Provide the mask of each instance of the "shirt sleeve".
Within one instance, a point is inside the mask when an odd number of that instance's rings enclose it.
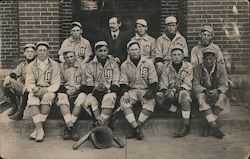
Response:
[[[129,83],[128,74],[127,73],[128,69],[126,67],[126,63],[123,63],[121,66],[120,79],[119,84],[123,84],[128,85]]]
[[[86,44],[85,57],[87,57],[88,55],[88,57],[92,55],[93,54],[91,46],[89,41],[86,40]]]
[[[27,67],[26,74],[25,87],[27,88],[28,92],[33,92],[33,91],[32,89],[36,87],[36,83],[35,74],[32,70],[33,65],[32,67],[32,65],[28,65]]]
[[[112,81],[112,85],[116,85],[119,86],[120,73],[118,64],[115,62],[114,63],[114,73]]]
[[[89,86],[94,86],[94,81],[95,83],[94,78],[94,74],[93,76],[94,70],[94,65],[92,62],[91,64],[89,63],[86,68],[86,79],[85,77],[86,81],[86,85]]]
[[[163,46],[162,41],[161,37],[159,37],[156,42],[155,56],[155,58],[163,58],[163,51],[162,44]]]
[[[228,89],[228,78],[225,66],[222,64],[223,65],[219,65],[221,66],[217,68],[221,71],[220,72],[219,83],[218,90],[220,90],[222,94],[226,93],[226,92]]]
[[[193,76],[194,76],[193,79],[193,89],[196,94],[200,94],[201,93],[205,90],[207,90],[206,88],[201,85],[202,75],[201,70],[199,65],[198,65],[194,67]]]
[[[24,63],[23,62],[19,64],[13,72],[19,77],[22,76],[22,72],[24,68]]]
[[[159,86],[160,88],[160,90],[167,89],[169,89],[169,77],[168,79],[169,69],[167,68],[163,68],[162,73],[160,80]],[[165,65],[162,67],[167,67]]]
[[[53,70],[52,68],[53,74],[52,72],[51,86],[50,86],[47,88],[49,92],[55,93],[53,92],[55,92],[59,89],[61,82],[61,69],[58,63],[56,62],[53,66]]]
[[[181,87],[186,89],[187,90],[191,90],[192,88],[193,73],[193,69],[190,65],[190,67],[187,71],[182,84],[181,83]]]
[[[149,61],[149,77],[148,75],[149,80],[149,84],[151,84],[157,82],[158,84],[158,78],[156,70],[154,65],[152,61]]]
[[[191,62],[194,68],[196,65],[197,65],[199,60],[198,61],[197,50],[194,46],[194,48],[192,48],[191,53]]]

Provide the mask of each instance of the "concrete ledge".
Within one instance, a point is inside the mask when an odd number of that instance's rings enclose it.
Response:
[[[222,129],[228,133],[231,133],[237,131],[250,131],[250,112],[246,109],[242,107],[233,106],[230,113],[222,115],[218,122]],[[0,118],[1,131],[4,133],[8,132],[9,133],[18,133],[25,136],[29,135],[34,129],[34,125],[30,117],[26,116],[24,120],[18,121],[10,120],[7,115],[8,110],[4,111],[6,112],[1,113]],[[144,125],[144,131],[149,132],[154,135],[161,134],[167,131],[173,131],[177,128],[181,121],[181,118],[171,117],[161,117],[160,118],[154,117],[149,119]],[[45,128],[47,134],[54,135],[62,135],[64,127],[64,122],[62,118],[60,119],[49,119],[46,121]],[[118,117],[114,124],[115,131],[122,134],[126,131],[127,124],[126,120],[122,117]],[[81,134],[84,134],[93,127],[90,126],[91,120],[78,120],[78,126]],[[193,118],[191,121],[191,132],[196,132],[200,130],[201,122],[202,124],[203,119],[197,118]]]

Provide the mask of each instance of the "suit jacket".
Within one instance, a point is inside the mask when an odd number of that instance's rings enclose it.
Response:
[[[120,30],[118,37],[114,41],[110,31],[108,31],[104,32],[103,37],[102,35],[102,40],[104,40],[108,43],[109,47],[109,51],[110,55],[111,55],[116,58],[117,57],[119,58],[121,62],[120,64],[124,62],[127,58],[127,50],[126,46],[129,41],[131,37],[129,33],[128,32],[124,32]]]

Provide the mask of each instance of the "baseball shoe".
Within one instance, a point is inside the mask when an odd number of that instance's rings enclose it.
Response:
[[[224,137],[225,135],[219,128],[216,124],[215,126],[214,126],[210,129],[212,129],[212,135],[217,138],[221,138],[220,139]]]
[[[135,132],[135,128],[134,128],[131,126],[129,126],[127,132],[126,137],[127,139],[131,139],[136,137]]]
[[[69,140],[71,137],[71,133],[70,129],[66,126],[65,126],[63,138],[65,140]]]
[[[177,138],[186,136],[189,132],[190,130],[190,126],[189,125],[181,124],[180,126],[175,133],[174,136],[175,137]]]
[[[210,129],[211,131],[210,126],[207,122],[205,125],[203,125],[201,133],[201,136],[206,137],[210,136]]]
[[[36,142],[42,142],[44,140],[45,134],[43,128],[39,128],[38,130],[37,128],[37,133],[36,137],[35,141],[36,139]]]
[[[79,133],[76,127],[75,126],[71,126],[73,127],[70,127],[71,135],[71,139],[75,141],[78,141],[80,137]]]
[[[144,135],[140,127],[141,126],[137,126],[135,129],[135,134],[137,139],[139,140],[143,140],[144,136]]]

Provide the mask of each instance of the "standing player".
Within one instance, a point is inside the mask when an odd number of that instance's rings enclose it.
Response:
[[[174,46],[175,48],[175,45],[178,45],[182,47],[184,55],[184,57],[188,57],[188,49],[186,40],[177,30],[177,21],[175,17],[171,16],[165,19],[166,28],[165,33],[164,33],[157,39],[156,43],[156,47],[155,64],[158,75],[160,75],[162,71],[162,68],[164,63],[168,63],[171,59],[171,51]]]
[[[87,97],[86,99],[85,106],[91,106],[92,109],[95,117],[98,121],[98,122],[102,123],[109,117],[112,112],[112,111],[115,106],[117,95],[119,88],[119,77],[120,73],[118,64],[112,56],[108,56],[109,50],[108,44],[104,41],[100,41],[95,44],[95,53],[96,55],[92,61],[87,65],[86,72],[86,81],[87,89],[85,89],[85,93],[89,95]]]
[[[221,111],[225,108],[225,104],[226,98],[225,94],[228,89],[228,79],[226,70],[224,64],[216,63],[216,56],[217,50],[212,47],[208,47],[202,50],[203,56],[203,62],[199,64],[194,67],[194,76],[193,85],[194,91],[198,100],[199,105],[199,109],[203,112],[207,122],[203,127],[202,134],[205,137],[210,135],[210,131],[215,138],[223,138],[225,135],[219,128],[216,121]]]
[[[50,110],[50,106],[51,106],[54,100],[56,95],[55,93],[58,89],[60,85],[61,80],[60,79],[60,67],[58,63],[50,58],[48,54],[49,52],[49,43],[42,41],[36,43],[36,48],[37,56],[35,60],[28,65],[27,69],[25,85],[29,93],[27,103],[32,113],[32,118],[35,125],[35,129],[30,136],[30,138],[35,139],[38,143],[44,140],[45,134],[43,128],[43,123],[45,122]]]
[[[35,45],[33,44],[26,44],[23,49],[24,51],[24,55],[26,59],[23,63],[22,61],[13,72],[5,78],[3,85],[6,95],[7,96],[9,97],[13,105],[13,106],[8,115],[11,119],[17,120],[21,120],[23,117],[23,113],[25,108],[27,104],[28,93],[26,89],[24,89],[24,86],[26,74],[26,69],[29,63],[33,61],[35,57]],[[19,101],[21,101],[20,103],[19,105]]]
[[[146,20],[142,19],[137,19],[136,22],[136,29],[135,27],[136,35],[130,40],[138,41],[140,45],[140,51],[142,55],[143,56],[154,61],[155,53],[155,46],[156,40],[152,37],[147,34],[148,26]]]
[[[219,46],[213,43],[212,39],[214,35],[214,31],[212,27],[208,26],[204,26],[201,28],[200,37],[200,41],[197,45],[192,48],[191,53],[191,62],[194,68],[197,64],[204,62],[203,61],[203,55],[202,51],[207,47],[211,47],[214,48],[217,62],[222,63],[224,63],[224,58],[220,48],[219,47]]]
[[[191,63],[187,62],[184,58],[184,51],[182,46],[180,46],[176,45],[171,51],[171,55],[172,61],[171,61],[163,66],[162,73],[160,80],[160,92],[157,93],[157,98],[156,103],[157,101],[160,106],[167,106],[170,111],[175,112],[174,108],[177,108],[174,106],[180,106],[182,111],[181,112],[183,120],[182,123],[175,133],[175,137],[182,137],[186,136],[189,132],[190,128],[189,124],[191,107],[190,105],[191,101],[190,92],[192,88],[193,70]]]
[[[62,83],[58,91],[57,104],[59,106],[65,122],[66,126],[64,130],[64,139],[66,140],[71,139],[76,141],[80,138],[78,131],[74,125],[81,111],[81,110],[86,98],[86,94],[82,92],[80,92],[84,90],[85,80],[85,66],[79,62],[76,58],[75,52],[71,50],[66,50],[63,52],[63,56],[65,61],[61,65],[61,71]],[[69,104],[73,102],[74,102],[73,108],[72,115],[70,110],[71,104]]]
[[[75,51],[75,53],[77,57],[77,59],[83,63],[83,64],[87,63],[90,59],[90,57],[92,54],[92,49],[90,43],[87,39],[83,38],[81,34],[82,34],[83,30],[81,23],[77,22],[73,22],[71,25],[71,33],[70,37],[65,40],[64,41],[61,46],[60,50],[58,52],[59,56],[59,60],[62,62],[64,62],[63,54],[64,50],[70,50],[68,49]]]
[[[120,84],[123,94],[120,101],[121,106],[124,114],[131,127],[127,136],[127,138],[131,138],[135,137],[139,140],[141,140],[145,137],[141,129],[142,124],[147,120],[154,110],[155,102],[155,95],[157,91],[157,84],[158,80],[156,71],[153,63],[151,60],[147,59],[140,55],[140,44],[136,41],[130,41],[127,45],[128,53],[129,55],[127,59],[121,66],[121,71]],[[136,120],[132,109],[134,104],[138,101],[142,104],[142,110],[140,113],[138,120]]]

